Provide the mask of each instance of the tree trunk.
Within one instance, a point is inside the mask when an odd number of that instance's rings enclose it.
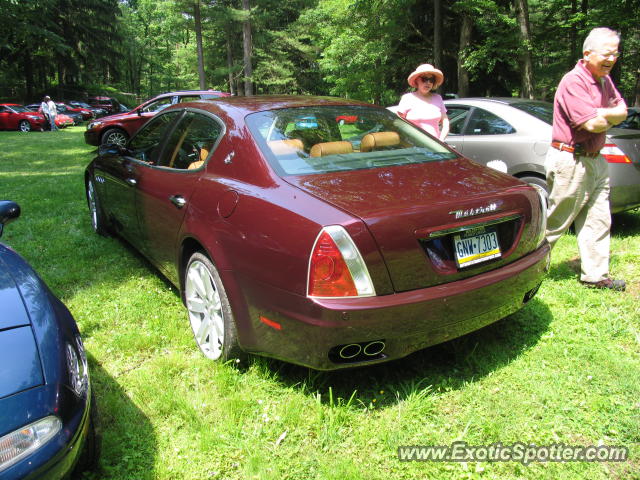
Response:
[[[252,74],[253,74],[252,69],[251,57],[252,51],[251,25],[250,14],[250,0],[242,0],[242,5],[247,17],[243,24],[243,30],[244,74],[244,92],[246,96],[253,95]]]
[[[34,80],[32,60],[29,50],[25,50],[23,57],[23,68],[26,90],[26,98],[30,99],[33,98],[34,90]]]
[[[228,74],[229,90],[232,95],[236,94],[234,74],[233,71],[233,57],[231,43],[230,38],[230,32],[227,32],[226,48],[227,52],[227,62]]]
[[[201,21],[200,4],[200,0],[196,0],[194,4],[194,13],[195,29],[197,48],[198,70],[199,81],[200,89],[202,90],[206,89],[206,82],[204,66],[203,50],[202,39],[202,28]]]
[[[573,21],[570,30],[570,54],[569,65],[573,65],[575,63],[576,59],[580,57],[578,54],[577,37],[577,27],[575,21]],[[577,12],[577,0],[571,0],[571,15],[572,19],[575,19]]]
[[[441,69],[443,68],[442,63],[442,5],[441,0],[434,0],[434,40],[433,44],[434,60],[435,67]]]
[[[531,54],[531,39],[529,23],[528,4],[527,0],[515,0],[518,24],[519,24],[520,40],[521,45],[520,48],[521,84],[521,97],[526,98],[533,99],[533,70]]]
[[[469,95],[469,74],[467,69],[464,65],[467,49],[469,48],[471,39],[473,24],[472,18],[466,13],[462,13],[462,23],[460,32],[458,58],[458,95],[461,97],[465,97]]]

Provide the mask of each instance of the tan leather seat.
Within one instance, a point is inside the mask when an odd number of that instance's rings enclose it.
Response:
[[[310,157],[320,157],[328,155],[341,154],[347,154],[353,152],[353,147],[351,143],[347,141],[337,141],[333,142],[328,142],[320,143],[313,145],[310,151]]]
[[[209,154],[210,150],[206,147],[208,146],[204,146],[200,148],[200,160],[193,162],[189,164],[188,169],[196,169],[201,167],[204,163]]]
[[[285,155],[295,153],[304,149],[303,141],[299,139],[286,139],[282,140],[269,141],[268,145],[272,152],[277,156],[281,155]]]
[[[385,131],[381,132],[366,134],[362,139],[360,147],[361,152],[369,152],[384,147],[394,146],[400,144],[400,138],[398,132]]]

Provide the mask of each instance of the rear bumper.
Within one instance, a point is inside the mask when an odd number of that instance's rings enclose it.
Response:
[[[610,178],[610,208],[612,213],[616,213],[632,209],[640,206],[640,164],[609,164]]]
[[[241,346],[248,351],[323,370],[330,370],[379,363],[403,357],[426,347],[447,341],[483,327],[519,310],[533,295],[548,270],[550,250],[546,242],[543,247],[516,262],[471,278],[423,289],[369,298],[313,300],[263,285],[244,288],[249,307],[247,322],[238,325]],[[372,356],[360,355],[351,360],[346,361],[336,357],[336,347],[356,343],[363,345],[376,341],[384,341],[384,351]],[[261,316],[267,318],[270,322],[260,321]],[[281,328],[274,328],[274,322]]]

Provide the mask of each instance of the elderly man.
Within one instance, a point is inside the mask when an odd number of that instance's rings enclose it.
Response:
[[[608,129],[624,120],[627,114],[626,105],[609,76],[619,54],[618,50],[620,39],[616,32],[607,28],[595,28],[588,34],[583,46],[583,57],[572,70],[565,75],[559,85],[555,96],[551,147],[548,152],[545,165],[548,184],[550,188],[547,238],[552,246],[571,224],[575,223],[581,262],[581,282],[586,286],[603,289],[624,290],[626,282],[609,278],[610,231],[611,221],[609,206],[609,178],[607,162],[599,153],[605,142],[605,134]]]

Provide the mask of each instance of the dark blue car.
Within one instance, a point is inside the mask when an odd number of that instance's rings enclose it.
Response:
[[[86,356],[76,322],[66,308],[21,256],[0,242],[0,479],[60,479],[71,473],[91,468],[96,465],[101,441],[96,426],[96,410],[92,396]],[[0,236],[5,225],[20,216],[20,207],[14,202],[0,201]]]

